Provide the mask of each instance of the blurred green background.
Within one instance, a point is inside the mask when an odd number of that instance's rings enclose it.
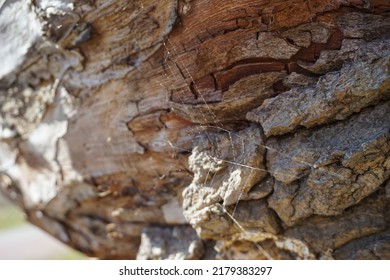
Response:
[[[52,237],[40,229],[26,222],[23,213],[3,196],[0,191],[0,259],[40,259],[65,260],[86,259],[86,256],[68,247]]]

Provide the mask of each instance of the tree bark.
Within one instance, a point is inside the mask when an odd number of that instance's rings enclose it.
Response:
[[[0,190],[14,200],[25,211],[29,221],[65,243],[91,256],[114,259],[201,259],[214,258],[243,259],[390,259],[390,0],[250,0],[236,1],[214,0],[57,1],[49,5],[47,1],[7,1],[0,1],[0,56],[5,60],[0,69]]]

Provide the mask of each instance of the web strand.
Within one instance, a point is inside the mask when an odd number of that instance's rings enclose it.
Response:
[[[248,231],[244,229],[244,227],[238,222],[236,218],[235,218],[227,211],[225,207],[219,204],[222,209],[222,211],[228,215],[228,216],[233,222],[240,230],[244,235],[248,235]],[[258,243],[254,243],[255,245],[262,254],[269,260],[273,260],[272,256],[259,244]]]
[[[238,152],[233,141],[233,137],[240,137],[239,135],[225,128],[222,122],[217,117],[207,102],[185,63],[180,56],[174,43],[168,38],[166,39],[174,54],[178,59],[179,63],[173,62],[177,68],[180,65],[192,83],[194,88],[201,97],[201,101],[212,116],[213,124],[198,124],[194,128],[197,133],[205,135],[208,138],[210,145],[215,145],[216,150],[219,150],[218,142],[213,141],[207,129],[217,129],[227,133],[232,151],[233,155],[233,160],[229,160],[216,157],[210,157],[212,160],[225,162],[230,166],[229,169],[234,166],[243,168],[250,169],[250,173],[247,178],[245,183],[241,188],[240,193],[234,205],[232,213],[229,213],[223,205],[219,204],[223,211],[244,234],[249,234],[247,230],[240,224],[234,216],[236,212],[239,203],[249,182],[249,179],[254,171],[258,171],[265,172],[271,175],[286,174],[295,177],[299,175],[285,171],[271,171],[267,169],[248,165],[238,161]],[[177,90],[174,85],[181,81],[188,87],[190,87],[183,76],[176,74],[168,62],[170,58],[171,52],[165,42],[164,46],[167,52],[165,60],[168,73],[164,73],[172,89],[177,91],[179,97],[179,101],[190,118],[193,123],[200,113],[205,123],[207,123],[208,117],[202,112],[196,113],[191,105],[185,103],[183,98],[185,95],[183,88]],[[323,169],[325,173],[342,179],[342,176],[318,166],[289,156],[287,156],[291,161],[300,163],[312,169]],[[254,243],[261,253],[268,259],[272,259],[272,256],[257,243]],[[259,146],[267,150],[275,152],[280,154],[280,152],[273,148],[259,143]],[[210,171],[209,169],[203,183],[204,187],[207,184],[210,177]],[[216,178],[216,174],[214,173],[208,185],[212,187]],[[245,146],[244,139],[241,138],[241,145],[243,149]],[[184,72],[178,68],[179,74]],[[191,140],[194,146],[195,145],[194,140]],[[176,148],[171,142],[171,146]]]

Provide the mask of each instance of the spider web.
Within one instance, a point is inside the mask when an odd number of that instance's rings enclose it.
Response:
[[[231,167],[236,166],[250,170],[248,178],[250,177],[253,171],[258,171],[265,172],[271,176],[275,175],[279,173],[289,174],[289,171],[271,171],[266,168],[261,168],[243,163],[238,160],[238,152],[233,142],[233,137],[240,137],[237,132],[231,129],[219,119],[210,107],[203,95],[195,80],[191,74],[189,68],[183,60],[175,44],[167,37],[164,47],[166,52],[164,63],[166,66],[164,76],[165,81],[170,85],[166,90],[167,94],[167,103],[169,100],[169,89],[175,90],[178,95],[178,101],[184,109],[191,120],[195,119],[196,114],[200,115],[207,122],[207,116],[201,112],[195,112],[191,105],[185,102],[186,94],[183,88],[188,87],[189,91],[191,82],[193,87],[198,93],[200,99],[200,103],[206,107],[209,114],[212,116],[213,124],[200,124],[195,122],[196,125],[192,128],[194,134],[203,135],[208,139],[209,144],[214,145],[213,149],[218,150],[224,147],[219,147],[219,143],[211,140],[210,129],[219,130],[228,135],[233,156],[233,160],[229,160],[217,157],[211,158],[215,161],[221,161],[227,164]],[[222,210],[245,236],[249,234],[248,230],[235,218],[237,208],[247,186],[248,180],[246,180],[235,203],[230,213],[224,204],[218,203]],[[320,170],[325,174],[341,178],[340,175],[332,172],[322,167],[288,155],[282,155],[289,160],[303,165],[313,170],[315,169]],[[267,259],[272,259],[272,257],[258,242],[252,242]],[[259,146],[265,149],[264,159],[268,150],[274,153],[281,154],[283,153],[269,146],[260,143]],[[182,148],[169,143],[174,151],[180,151]],[[204,184],[208,181],[211,174],[210,170],[208,170]],[[213,186],[216,173],[213,173],[210,183]],[[241,139],[241,147],[245,146],[244,139]],[[184,85],[184,87],[177,88],[177,85]],[[192,140],[193,147],[197,144]],[[297,176],[297,174],[290,174],[293,176]],[[179,67],[182,69],[174,69]],[[232,168],[227,172],[231,172]]]
[[[239,160],[239,152],[245,145],[245,139],[240,136],[237,130],[232,129],[228,123],[223,123],[216,115],[205,98],[185,62],[181,57],[178,49],[175,45],[173,41],[167,38],[163,45],[165,51],[164,64],[161,80],[157,81],[166,94],[165,98],[166,106],[172,110],[169,105],[172,90],[176,91],[178,99],[176,102],[180,103],[194,124],[188,131],[188,136],[196,136],[189,138],[192,144],[192,148],[200,144],[194,140],[198,137],[204,137],[208,140],[208,144],[213,145],[213,149],[217,151],[223,149],[227,149],[213,139],[216,130],[222,133],[229,139],[232,159],[228,159],[221,157],[211,157],[216,162],[220,161],[227,164],[229,174],[236,167],[247,169],[250,172],[248,178],[244,178],[244,182],[242,188],[238,190],[239,194],[235,202],[229,211],[224,203],[216,204],[220,209],[232,222],[244,236],[249,236],[253,233],[240,223],[236,217],[237,208],[249,184],[249,177],[256,171],[264,172],[272,176],[278,173],[288,174],[288,171],[271,171],[266,168],[261,168],[255,165],[249,165]],[[122,144],[115,141],[115,137],[107,136],[105,148],[108,148],[108,154],[115,154],[117,159],[119,157],[119,163],[125,171],[128,165],[120,155],[125,155],[130,152],[124,148],[127,140],[131,140],[133,136],[124,139]],[[187,95],[184,88],[191,90],[191,82],[193,87],[198,93],[200,103],[206,107],[213,121],[212,123],[207,123],[208,118],[203,112],[196,112],[191,104],[186,103]],[[125,115],[127,104],[119,104],[119,110],[113,114],[107,115],[107,121],[116,124],[120,123],[123,130],[128,132],[127,128],[128,116]],[[323,169],[323,168],[305,161],[286,155],[289,160],[302,164],[312,169]],[[218,175],[208,170],[204,182],[204,186],[208,181],[210,186],[216,186],[215,178]],[[188,148],[180,146],[169,141],[166,144],[170,146],[174,154],[182,152],[188,152]],[[251,242],[259,251],[263,255],[268,259],[273,259],[271,255],[257,242]],[[268,151],[281,154],[281,152],[269,146],[260,143],[257,145]],[[94,142],[98,143],[101,141],[92,133],[90,142]],[[200,117],[208,124],[201,124],[193,121]],[[241,143],[239,149],[233,142],[237,137]],[[340,175],[326,170],[323,171],[334,176],[340,177]],[[263,156],[266,158],[266,152]],[[293,177],[297,174],[291,174]]]
[[[211,157],[212,161],[225,163],[229,166],[227,172],[232,172],[234,167],[238,167],[249,170],[249,174],[248,178],[244,178],[244,183],[234,204],[230,212],[224,203],[217,204],[244,236],[251,234],[235,217],[239,202],[240,202],[249,183],[249,179],[254,171],[264,172],[272,176],[278,173],[288,174],[288,171],[273,171],[253,165],[249,165],[239,160],[239,152],[245,145],[244,139],[240,137],[237,130],[232,129],[230,125],[221,121],[214,112],[205,98],[200,86],[199,87],[185,62],[181,56],[181,50],[179,51],[172,40],[167,37],[163,45],[165,52],[161,80],[157,82],[161,88],[165,91],[165,97],[166,107],[174,111],[170,106],[171,93],[175,91],[177,98],[175,102],[180,103],[194,125],[189,129],[187,133],[192,144],[192,148],[200,144],[195,141],[197,136],[202,137],[206,137],[208,144],[213,145],[213,150],[218,151],[227,147],[221,147],[218,141],[213,141],[213,131],[218,131],[226,135],[230,144],[232,159],[228,159],[220,157]],[[193,109],[193,105],[186,103],[187,96],[185,89],[192,93],[191,86],[198,94],[198,103],[204,106],[208,112],[208,116],[200,111],[198,112]],[[113,117],[111,114],[111,121],[115,123],[119,122],[123,125],[123,129],[127,129],[126,122],[127,117],[122,113],[126,111],[126,104],[119,104],[120,109]],[[126,154],[122,145],[115,143],[109,135],[107,141],[110,152],[116,154]],[[208,182],[212,186],[216,184],[215,179],[218,173],[213,173],[209,169],[204,180],[203,186]],[[188,147],[181,147],[175,143],[168,141],[166,144],[170,146],[174,154],[188,151]],[[316,169],[323,168],[314,164],[285,155],[292,161],[299,163],[312,169]],[[267,259],[272,259],[272,256],[257,242],[252,242]],[[271,147],[260,143],[257,145],[265,149],[264,159],[268,150],[280,154],[281,152]],[[238,137],[241,143],[238,149],[233,140]],[[203,119],[203,124],[196,121],[199,117]],[[137,11],[137,14],[142,12],[143,7],[140,7],[141,11]],[[208,122],[211,115],[212,123]],[[123,169],[127,165],[123,162]],[[327,170],[323,173],[332,173]],[[330,174],[339,177],[339,174]],[[291,174],[293,177],[297,174]]]

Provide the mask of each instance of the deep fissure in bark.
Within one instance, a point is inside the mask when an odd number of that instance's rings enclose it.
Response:
[[[295,0],[291,1],[223,1],[125,0],[119,1],[61,1],[48,7],[44,1],[14,1],[3,5],[0,12],[1,41],[8,43],[0,52],[10,62],[0,70],[0,189],[18,203],[28,215],[28,219],[60,240],[89,255],[101,258],[178,259],[225,258],[238,259],[289,258],[389,259],[390,93],[390,1]],[[13,24],[7,21],[9,14],[21,19]]]

